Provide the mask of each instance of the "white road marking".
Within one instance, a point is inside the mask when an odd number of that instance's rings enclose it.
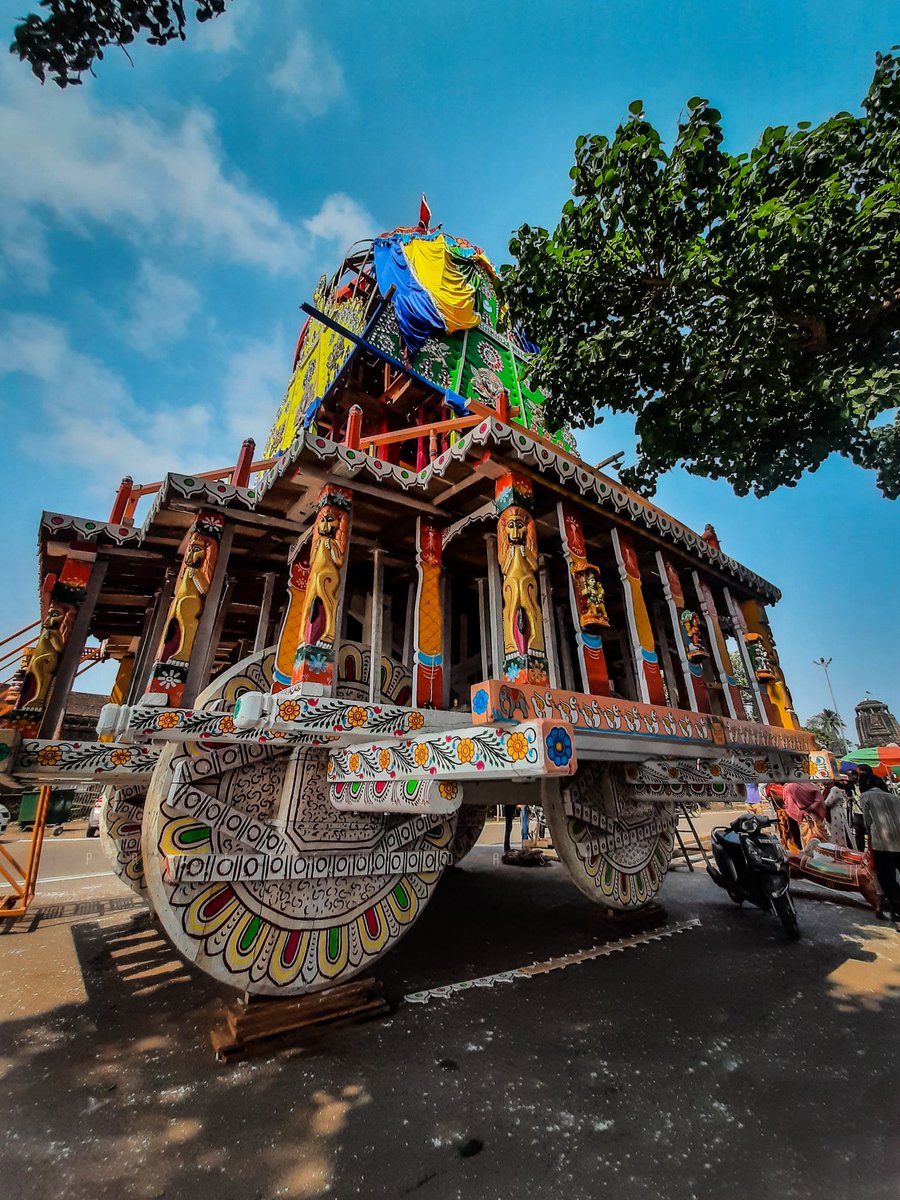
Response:
[[[115,878],[112,871],[108,869],[104,871],[82,874],[77,874],[52,877],[38,876],[38,884],[42,884],[60,882],[64,882],[102,877],[106,877]]]

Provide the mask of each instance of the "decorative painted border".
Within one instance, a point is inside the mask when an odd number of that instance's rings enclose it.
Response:
[[[813,736],[798,730],[789,730],[660,706],[527,685],[511,685],[499,680],[490,680],[474,685],[471,690],[472,718],[477,725],[500,721],[557,720],[571,725],[575,731],[639,737],[651,737],[679,742],[700,742],[713,745],[768,748],[806,754],[814,743]]]
[[[238,729],[231,711],[218,714],[193,709],[167,708],[139,705],[126,706],[106,705],[101,712],[98,728],[100,734],[113,735],[126,742],[144,739],[267,745],[277,742],[324,744],[328,739],[316,739],[298,734],[293,736],[285,731],[260,728]]]
[[[453,725],[459,718],[459,714],[437,710],[424,710],[389,704],[373,704],[348,699],[304,695],[295,689],[286,689],[276,694],[247,693],[238,700],[234,712],[234,725],[241,730],[271,730],[295,734],[323,734],[366,739],[372,735],[402,737],[424,730],[441,730]]]
[[[120,779],[127,782],[138,776],[149,776],[156,765],[160,752],[157,747],[98,742],[75,742],[29,739],[23,741],[16,755],[13,769],[15,780],[48,783],[58,781],[63,782],[79,778],[93,780],[100,776],[108,783]]]
[[[571,775],[577,767],[571,727],[555,721],[529,721],[512,728],[483,726],[430,734],[396,743],[362,745],[333,751],[328,762],[328,778],[331,783],[365,780],[442,779],[504,779],[545,775]]]
[[[436,872],[451,864],[453,856],[446,850],[429,849],[408,852],[379,850],[274,855],[170,854],[166,860],[170,879],[179,885],[222,882],[256,882],[304,881]]]
[[[781,592],[773,584],[706,542],[696,533],[632,492],[573,457],[543,444],[522,427],[487,416],[483,422],[461,435],[455,443],[419,472],[391,464],[362,450],[354,450],[316,434],[302,431],[260,484],[259,495],[263,496],[276,480],[298,466],[305,450],[321,461],[339,459],[351,477],[364,471],[379,480],[390,480],[406,491],[414,487],[426,489],[432,478],[443,476],[452,461],[463,462],[472,448],[502,443],[521,461],[554,473],[563,484],[572,483],[580,493],[596,502],[600,508],[620,514],[690,552],[696,557],[723,571],[773,604],[781,598]]]
[[[402,781],[371,781],[335,782],[330,785],[329,799],[332,806],[339,811],[391,812],[396,813],[432,813],[445,816],[458,811],[463,795],[463,786],[455,782],[430,779],[409,779]]]

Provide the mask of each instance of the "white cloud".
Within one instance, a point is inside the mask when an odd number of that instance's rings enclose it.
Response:
[[[200,301],[199,293],[193,284],[179,276],[168,272],[145,260],[142,264],[133,290],[129,317],[125,327],[125,335],[128,342],[138,350],[151,355],[160,352],[183,337],[193,317],[199,309]]]
[[[103,108],[86,90],[41,88],[24,71],[3,67],[0,76],[7,84],[0,108],[0,199],[6,225],[30,222],[29,258],[48,270],[46,246],[41,247],[35,221],[54,224],[87,236],[98,226],[112,227],[120,237],[142,244],[188,246],[201,249],[217,259],[259,267],[273,273],[296,271],[303,250],[294,225],[288,222],[273,203],[226,163],[213,118],[203,109],[191,106],[165,126],[142,110]],[[16,250],[15,242],[7,239],[7,258]]]
[[[331,105],[345,94],[345,81],[342,68],[327,45],[304,31],[298,31],[290,41],[285,56],[270,76],[270,82],[275,88],[292,96],[292,111],[299,115],[314,117],[322,116]]]
[[[197,50],[225,56],[238,48],[246,38],[254,22],[256,10],[252,2],[238,4],[236,0],[232,0],[225,12],[219,16],[205,22],[198,22],[195,27],[188,32],[189,44]]]
[[[160,479],[169,471],[193,472],[236,461],[242,439],[253,437],[261,451],[290,376],[290,345],[282,329],[267,339],[251,339],[235,348],[215,369],[219,382],[205,391],[209,402],[150,406],[137,403],[124,377],[96,358],[79,352],[72,347],[64,324],[33,314],[0,314],[0,376],[23,373],[36,385],[39,408],[32,432],[23,436],[21,449],[28,455],[69,474],[94,497],[110,497],[123,474],[129,474],[139,483]]]
[[[305,229],[313,236],[322,240],[334,242],[336,247],[342,251],[359,239],[375,236],[378,228],[373,217],[352,198],[342,193],[335,193],[326,198],[318,213],[303,222]]]

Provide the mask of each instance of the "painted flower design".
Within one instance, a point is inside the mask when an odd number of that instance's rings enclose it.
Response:
[[[475,758],[475,746],[473,740],[464,738],[459,741],[457,748],[458,757],[461,763],[469,763]]]
[[[378,761],[380,769],[384,770],[388,770],[390,766],[391,758],[390,752],[386,749],[382,749],[379,753]]]
[[[61,748],[57,746],[49,746],[42,749],[38,752],[37,759],[38,763],[42,766],[51,766],[56,765],[61,761],[63,756]]]
[[[307,662],[311,670],[315,673],[320,675],[325,673],[328,665],[328,661],[325,655],[321,653],[315,653],[308,656]]]
[[[233,718],[229,716],[224,716],[220,722],[220,732],[225,733],[235,733],[235,724]]]
[[[301,709],[299,704],[293,700],[285,700],[279,706],[279,719],[289,721],[295,720],[300,715]]]
[[[346,714],[347,723],[353,728],[357,728],[366,724],[367,720],[367,714],[366,709],[361,706],[357,705],[351,707]]]
[[[507,750],[513,761],[519,761],[526,757],[528,750],[528,741],[523,733],[517,731],[511,734],[507,742]]]
[[[157,719],[157,727],[163,729],[171,729],[178,725],[179,721],[179,713],[172,711],[160,713]]]
[[[123,766],[128,764],[131,760],[131,754],[130,750],[123,748],[118,748],[110,754],[110,762],[115,766]]]
[[[475,692],[472,702],[472,708],[474,713],[478,715],[482,715],[487,711],[488,703],[488,695],[486,689],[480,688]]]
[[[430,752],[427,743],[420,742],[415,746],[414,753],[414,760],[417,766],[423,767],[428,761]]]
[[[182,682],[180,675],[172,670],[167,671],[163,670],[157,678],[157,682],[164,690],[169,691],[178,687]]]
[[[458,793],[458,785],[451,782],[443,782],[439,784],[439,793],[442,798],[446,800],[454,800]]]
[[[568,764],[572,756],[572,742],[568,732],[563,728],[558,726],[552,728],[546,736],[545,743],[548,756],[557,767],[563,767]]]
[[[408,721],[408,725],[411,730],[417,730],[422,728],[425,722],[423,714],[417,710],[413,710],[409,715]]]
[[[211,515],[207,515],[198,521],[198,528],[214,535],[221,533],[224,523],[224,521],[217,517]]]
[[[348,761],[348,768],[351,773],[356,773],[359,771],[360,763],[360,759],[359,754],[354,752],[350,754]]]

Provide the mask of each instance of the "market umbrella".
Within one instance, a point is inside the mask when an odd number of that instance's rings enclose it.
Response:
[[[843,758],[841,764],[841,771],[851,770],[862,765],[869,765],[875,774],[882,776],[889,774],[900,774],[900,746],[893,745],[889,746],[861,748],[848,753]]]

